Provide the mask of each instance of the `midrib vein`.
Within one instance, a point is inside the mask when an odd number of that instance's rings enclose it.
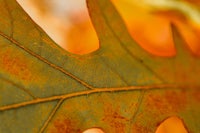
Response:
[[[111,92],[129,91],[133,91],[136,90],[140,91],[145,90],[159,89],[172,88],[183,88],[176,85],[173,85],[167,84],[165,85],[158,85],[142,86],[131,86],[127,87],[111,88],[97,88],[92,90],[88,90],[79,92],[75,92],[70,94],[66,94],[57,96],[53,96],[44,98],[39,98],[29,101],[13,104],[0,107],[0,111],[4,111],[12,109],[19,108],[21,107],[35,104],[40,103],[48,102],[62,99],[65,100],[69,98],[80,96],[82,96],[96,93]]]

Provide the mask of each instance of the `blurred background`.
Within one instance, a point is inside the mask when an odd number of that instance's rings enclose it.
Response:
[[[93,27],[92,26],[87,10],[85,0],[17,0],[21,5],[38,25],[40,25],[55,42],[62,47],[68,51],[77,54],[86,54],[98,49],[98,40]]]
[[[188,45],[193,52],[198,55],[200,54],[199,40],[200,36],[200,0],[111,0],[123,18],[127,27],[129,32],[133,38],[139,45],[152,54],[160,56],[171,56],[175,55],[175,51],[174,46],[170,25],[172,22],[176,27],[181,35]],[[94,29],[92,25],[87,11],[86,4],[85,0],[17,0],[24,9],[32,18],[37,24],[41,26],[50,37],[59,45],[68,51],[75,54],[86,54],[94,51],[98,49],[99,45],[97,37]],[[187,133],[186,129],[185,129],[181,120],[175,117],[166,121],[165,121],[163,125],[159,127],[156,133]]]
[[[124,19],[130,33],[135,41],[150,53],[161,56],[171,56],[175,54],[175,52],[170,26],[171,23],[175,24],[177,28],[194,53],[199,54],[200,49],[198,44],[199,40],[200,28],[200,1],[198,0],[111,0],[114,4]],[[87,11],[86,4],[85,0],[17,0],[33,19],[36,23],[40,25],[55,42],[68,51],[77,54],[86,54],[91,52],[97,50],[99,46],[97,37],[93,28]]]

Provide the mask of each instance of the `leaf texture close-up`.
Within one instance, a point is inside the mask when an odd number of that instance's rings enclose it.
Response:
[[[87,0],[88,10],[99,40],[99,49],[91,53],[83,55],[78,55],[70,53],[64,50],[48,37],[46,33],[30,18],[15,0],[0,0],[0,102],[0,133],[80,133],[92,127],[97,127],[101,129],[106,133],[155,133],[158,125],[168,118],[175,116],[181,119],[189,133],[196,133],[200,132],[200,81],[199,77],[200,73],[200,62],[199,55],[193,52],[178,30],[176,24],[171,23],[170,29],[173,40],[176,53],[174,56],[162,57],[151,54],[146,51],[133,40],[117,10],[109,0]]]

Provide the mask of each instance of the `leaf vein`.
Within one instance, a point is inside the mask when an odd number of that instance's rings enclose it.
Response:
[[[33,99],[37,99],[36,98],[28,89],[24,88],[21,86],[8,79],[5,78],[0,75],[0,79],[14,86],[23,91],[33,98]]]
[[[102,56],[101,58],[105,66],[108,68],[119,77],[121,81],[122,81],[127,85],[128,85],[127,81],[116,71],[107,63],[106,62],[103,58]]]
[[[1,32],[0,31],[0,35],[8,40],[14,44],[18,47],[25,51],[31,55],[35,57],[41,61],[47,64],[51,67],[54,68],[54,69],[59,71],[63,73],[71,78],[75,80],[81,84],[89,89],[93,89],[95,88],[84,81],[80,79],[74,75],[69,72],[65,70],[59,66],[50,62],[46,59],[35,53],[29,49],[21,45],[17,41],[12,38],[11,38],[3,33]]]
[[[29,101],[19,103],[5,106],[0,107],[0,111],[4,111],[12,109],[14,109],[26,106],[35,104],[40,103],[48,102],[62,99],[66,99],[79,96],[87,95],[96,93],[111,92],[127,91],[142,90],[149,90],[156,89],[173,88],[183,88],[180,86],[167,84],[165,85],[161,85],[139,86],[120,87],[118,88],[98,88],[91,90],[82,91],[69,94],[60,95],[56,96],[54,96],[43,98],[39,98]]]
[[[10,21],[11,27],[10,25],[11,30],[10,37],[13,37],[13,31],[14,27],[13,29],[14,26],[13,21],[13,17],[11,13],[11,9],[10,11],[8,4],[6,0],[4,0],[5,6],[6,10],[7,9],[9,17],[10,17]]]
[[[39,132],[39,133],[43,133],[44,131],[47,127],[49,123],[52,119],[54,116],[56,112],[62,104],[64,100],[65,99],[60,99],[59,101],[49,116],[43,125]]]
[[[157,78],[164,83],[165,83],[165,80],[162,78],[156,73],[146,64],[143,62],[144,63],[140,63],[143,61],[141,59],[136,56],[128,49],[127,48],[121,40],[116,34],[112,27],[111,27],[109,22],[108,21],[107,17],[105,15],[102,11],[102,10],[99,11],[101,12],[103,19],[104,17],[105,23],[106,23],[108,27],[111,31],[114,36],[119,42],[125,51],[134,59],[139,63],[141,64],[149,71],[154,74],[156,78]]]

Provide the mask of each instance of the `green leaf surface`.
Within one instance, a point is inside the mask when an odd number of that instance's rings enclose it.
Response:
[[[183,40],[174,26],[171,27],[177,53],[175,57],[160,57],[152,55],[143,50],[130,36],[120,16],[109,0],[87,0],[88,9],[93,23],[99,38],[100,48],[93,53],[81,56],[72,54],[65,51],[52,41],[40,27],[34,23],[18,4],[15,0],[0,0],[0,102],[0,133],[47,133],[78,133],[92,127],[99,127],[107,133],[154,133],[159,123],[171,116],[177,116],[181,118],[190,133],[198,133],[200,130],[199,122],[200,124],[200,81],[198,77],[200,75],[199,58],[191,52]]]

